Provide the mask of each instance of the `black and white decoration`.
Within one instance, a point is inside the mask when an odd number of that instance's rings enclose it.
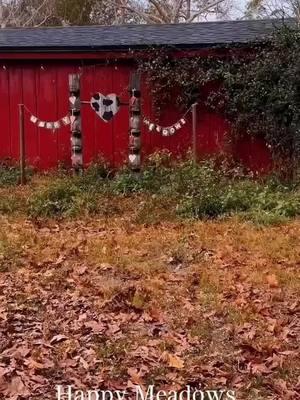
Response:
[[[112,119],[119,110],[120,106],[120,102],[119,97],[115,94],[109,94],[106,96],[100,93],[97,93],[92,96],[91,101],[91,106],[92,108],[96,113],[103,121],[108,122]]]

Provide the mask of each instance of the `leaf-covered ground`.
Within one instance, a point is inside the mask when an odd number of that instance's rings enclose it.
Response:
[[[122,216],[68,221],[31,222],[20,217],[1,217],[0,248],[0,399],[54,399],[56,384],[72,385],[77,388],[124,389],[130,390],[136,384],[146,387],[151,384],[160,389],[180,389],[188,385],[209,389],[228,388],[235,390],[239,399],[296,399],[300,397],[300,304],[299,300],[300,288],[300,222],[296,221],[275,227],[259,227],[233,219],[222,222],[162,222],[148,225],[135,224],[127,214]]]

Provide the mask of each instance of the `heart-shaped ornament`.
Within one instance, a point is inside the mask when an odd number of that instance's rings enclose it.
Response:
[[[92,108],[101,119],[106,122],[110,121],[119,110],[120,106],[120,101],[117,95],[115,94],[110,94],[106,96],[100,93],[97,93],[92,96],[91,101],[91,106]]]

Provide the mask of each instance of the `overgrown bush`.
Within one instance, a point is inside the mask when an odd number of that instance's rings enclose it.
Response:
[[[10,186],[18,184],[20,177],[20,175],[19,168],[16,167],[3,164],[0,164],[0,187],[3,187]]]
[[[230,47],[227,51],[225,56],[217,50],[213,56],[185,57],[177,57],[172,48],[166,48],[149,50],[149,56],[141,58],[139,69],[145,74],[153,98],[154,110],[158,116],[167,104],[173,104],[175,98],[178,106],[185,111],[195,101],[223,114],[230,122],[235,134],[232,138],[239,138],[245,135],[263,137],[267,143],[275,159],[284,159],[288,156],[296,165],[300,157],[300,113],[299,109],[300,91],[300,28],[283,25],[280,29],[274,30],[274,34],[263,43],[249,43],[246,51]]]
[[[198,163],[188,160],[175,163],[170,161],[165,154],[156,154],[151,157],[140,175],[131,172],[127,169],[122,170],[114,175],[106,172],[101,166],[95,165],[82,176],[78,177],[63,175],[43,178],[39,185],[35,179],[32,186],[26,189],[31,193],[26,201],[26,191],[20,196],[12,192],[16,189],[4,189],[0,201],[0,213],[9,214],[20,211],[25,211],[30,218],[66,218],[99,215],[108,217],[125,212],[122,208],[129,204],[124,197],[132,197],[133,210],[132,217],[136,222],[145,223],[156,223],[162,220],[169,220],[175,218],[215,218],[233,215],[239,215],[243,218],[257,222],[272,223],[296,217],[300,214],[300,192],[298,184],[286,185],[274,177],[270,178],[256,179],[247,174],[242,176],[240,167],[233,168],[231,164],[228,171],[225,163],[221,169],[219,164],[211,160]]]
[[[79,189],[71,181],[71,184],[68,180],[64,179],[49,185],[49,186],[34,192],[28,199],[28,213],[30,217],[52,217],[63,216],[69,213],[72,208],[74,204],[74,200],[79,193]]]
[[[275,186],[273,182],[258,182],[247,178],[239,180],[227,180],[222,179],[207,186],[199,188],[198,192],[194,191],[193,195],[189,194],[181,198],[178,208],[178,212],[185,217],[202,218],[212,218],[226,215],[239,214],[245,218],[258,220],[258,214],[264,215],[265,219],[270,220],[273,216],[275,221],[279,218],[288,218],[300,215],[300,192],[296,189],[283,188],[281,185]]]

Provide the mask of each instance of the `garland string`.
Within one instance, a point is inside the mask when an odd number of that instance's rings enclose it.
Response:
[[[55,121],[46,121],[42,120],[34,115],[26,105],[24,105],[25,110],[30,114],[30,121],[34,124],[38,126],[40,128],[45,128],[54,131],[61,128],[62,126],[66,126],[70,124],[71,120],[68,114],[61,118]]]
[[[148,128],[149,132],[155,132],[159,133],[163,136],[171,136],[173,135],[183,127],[187,123],[186,118],[187,114],[192,110],[193,105],[189,107],[189,108],[177,122],[171,125],[166,127],[162,127],[162,126],[153,122],[148,118],[146,116],[143,120],[143,122]]]

